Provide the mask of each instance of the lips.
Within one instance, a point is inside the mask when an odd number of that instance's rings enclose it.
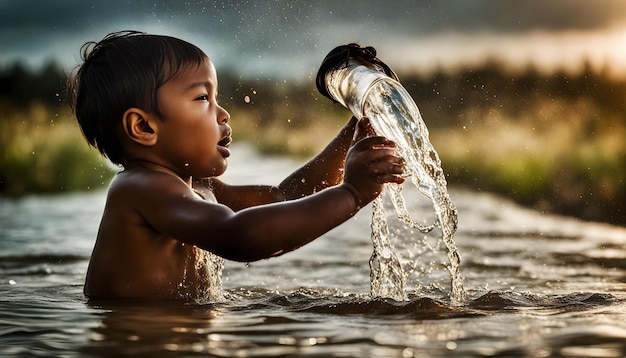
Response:
[[[229,135],[218,142],[218,146],[223,147],[228,147],[232,141],[232,139]]]
[[[223,138],[217,143],[218,145],[218,149],[222,154],[223,157],[229,157],[230,155],[230,151],[228,147],[232,141],[232,136],[231,138],[230,133],[228,133],[228,135]]]

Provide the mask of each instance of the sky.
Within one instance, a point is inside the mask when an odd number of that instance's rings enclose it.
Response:
[[[555,69],[576,70],[586,60],[596,67],[606,67],[618,74],[626,76],[626,1],[615,0],[338,0],[182,1],[178,0],[134,1],[112,0],[101,1],[79,0],[0,0],[0,67],[19,61],[36,68],[54,59],[68,70],[79,64],[79,49],[84,42],[102,39],[109,32],[129,29],[176,36],[196,44],[208,54],[218,69],[229,69],[246,76],[286,78],[313,78],[325,54],[336,46],[352,42],[375,47],[380,57],[397,72],[410,71],[425,73],[437,69],[479,64],[486,59],[498,59],[518,69],[532,64],[548,72]]]

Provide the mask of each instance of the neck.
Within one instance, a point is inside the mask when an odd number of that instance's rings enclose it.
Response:
[[[125,170],[142,169],[160,172],[169,174],[178,177],[186,183],[190,187],[192,187],[192,177],[175,171],[159,163],[152,161],[140,158],[132,158],[128,159],[124,159],[121,163]]]

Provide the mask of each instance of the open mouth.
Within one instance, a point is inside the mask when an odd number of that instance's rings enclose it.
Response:
[[[224,147],[228,147],[232,141],[232,139],[229,135],[218,142],[218,146]]]

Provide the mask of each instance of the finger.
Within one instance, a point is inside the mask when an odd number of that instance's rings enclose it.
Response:
[[[406,163],[404,159],[398,155],[394,149],[373,149],[369,151],[364,157],[369,159],[370,163],[381,163],[381,165],[389,165],[389,168],[400,168],[404,170]]]
[[[372,136],[370,137],[364,138],[355,143],[354,148],[361,150],[375,148],[380,148],[385,147],[394,148],[396,147],[396,143],[384,137],[380,136]]]
[[[363,129],[364,131],[371,132],[375,132],[374,128],[372,127],[370,119],[367,117],[363,117],[359,120],[358,124],[360,129]]]
[[[404,174],[405,169],[404,165],[399,163],[387,161],[376,161],[368,164],[368,171],[373,175],[380,175],[395,174],[400,175]]]
[[[376,181],[378,184],[393,183],[400,184],[404,183],[405,179],[405,178],[399,175],[393,174],[385,174],[376,177]]]
[[[406,163],[403,157],[399,156],[393,147],[388,149],[377,149],[372,151],[377,154],[377,161],[387,162],[395,164],[404,167]]]
[[[371,136],[375,136],[376,134],[375,130],[374,129],[371,125],[370,119],[366,117],[362,117],[357,124],[357,126],[354,137],[354,141],[357,141],[364,138]]]

